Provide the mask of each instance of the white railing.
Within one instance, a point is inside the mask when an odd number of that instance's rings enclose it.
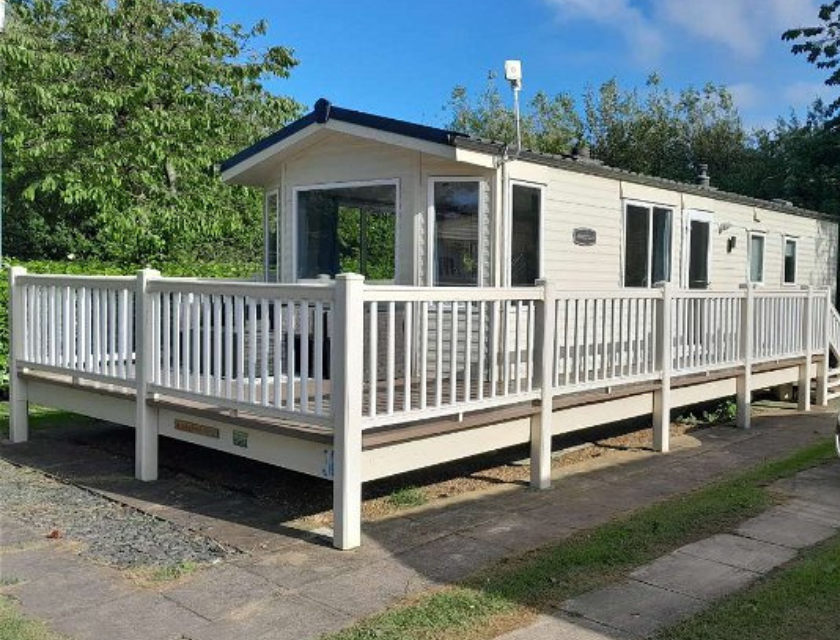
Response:
[[[46,371],[128,387],[152,395],[166,396],[325,427],[347,419],[345,411],[336,418],[335,405],[358,395],[359,430],[539,400],[577,391],[654,380],[808,355],[825,353],[827,343],[840,344],[840,321],[824,290],[804,289],[768,290],[756,289],[720,292],[667,289],[627,290],[605,293],[557,291],[547,283],[521,288],[429,288],[365,285],[361,279],[343,278],[335,285],[291,285],[162,278],[147,270],[137,277],[32,276],[18,270],[11,283],[15,307],[13,364],[16,368]],[[342,358],[341,375],[336,377],[336,358]]]
[[[741,327],[744,300],[747,295],[745,291],[723,293],[703,291],[680,291],[674,293],[671,300],[672,328],[672,368],[674,373],[683,374],[708,371],[738,365],[742,360]]]
[[[20,366],[58,373],[71,373],[78,379],[123,383],[133,381],[135,365],[134,338],[134,313],[135,277],[48,276],[27,274],[18,277],[16,283],[18,300],[23,312],[25,331],[20,332],[20,357],[17,361]]]
[[[288,286],[251,283],[226,283],[185,279],[151,279],[147,289],[150,305],[153,355],[149,372],[149,391],[268,415],[322,423],[330,416],[329,391],[331,315],[334,288],[327,286]]]
[[[363,422],[366,428],[437,416],[457,414],[472,410],[525,401],[538,397],[534,372],[536,303],[542,299],[542,288],[495,289],[391,287],[365,287],[364,292]]]
[[[557,394],[604,386],[618,382],[634,382],[659,377],[655,336],[658,329],[658,308],[661,292],[654,290],[626,291],[599,295],[559,292],[555,301],[554,376],[553,385]]]

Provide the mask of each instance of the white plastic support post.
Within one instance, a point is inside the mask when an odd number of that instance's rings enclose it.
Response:
[[[536,307],[535,330],[535,344],[534,355],[537,360],[534,364],[534,369],[541,392],[540,399],[540,412],[532,416],[530,424],[531,450],[531,487],[537,489],[546,489],[551,487],[551,464],[553,405],[553,400],[556,300],[556,288],[550,281],[538,280],[536,286],[543,288],[543,299]]]
[[[148,282],[161,276],[157,270],[145,269],[137,272],[135,311],[135,386],[136,393],[135,404],[136,409],[135,420],[135,477],[142,481],[152,481],[158,478],[158,428],[157,411],[147,405],[148,394],[147,389],[149,377],[152,370],[154,347],[153,321],[151,300],[148,294]]]
[[[811,389],[812,351],[812,330],[814,314],[814,289],[810,285],[805,287],[807,294],[804,307],[804,316],[802,324],[802,337],[805,354],[805,361],[799,366],[798,395],[798,411],[810,411],[811,407]]]
[[[823,340],[821,344],[823,358],[818,367],[816,382],[816,388],[815,403],[819,406],[826,406],[828,402],[828,383],[830,363],[829,340],[830,331],[829,326],[831,315],[832,306],[831,297],[831,290],[827,289],[824,293],[823,315],[820,319],[823,329]]]
[[[743,368],[741,375],[737,377],[736,392],[736,422],[739,428],[749,429],[751,425],[752,371],[753,352],[754,302],[754,285],[748,282],[745,286],[745,293],[742,304],[741,317],[741,357]]]
[[[364,342],[361,338],[364,316],[364,277],[356,274],[341,274],[336,276],[334,307],[334,325],[332,381],[333,444],[334,468],[333,485],[334,524],[333,546],[346,551],[361,545],[362,442],[362,414]]]
[[[14,443],[27,442],[29,434],[28,411],[28,382],[20,376],[18,361],[21,360],[28,329],[22,286],[16,280],[28,272],[24,267],[13,266],[9,271],[10,314],[9,319],[9,353],[10,411],[10,440]]]
[[[661,372],[661,386],[653,393],[653,446],[656,451],[663,452],[668,452],[670,448],[671,381],[673,362],[672,350],[673,346],[673,306],[672,302],[673,292],[673,286],[670,282],[666,282],[662,284],[662,295],[658,310],[659,316],[657,324],[659,331],[657,338],[658,365]]]

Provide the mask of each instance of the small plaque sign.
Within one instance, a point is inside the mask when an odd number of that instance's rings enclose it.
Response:
[[[182,420],[176,420],[174,425],[176,430],[212,438],[219,439],[220,435],[220,432],[218,428]]]
[[[589,228],[577,228],[573,230],[573,238],[574,244],[581,246],[592,246],[596,244],[597,240],[597,235],[596,230]]]

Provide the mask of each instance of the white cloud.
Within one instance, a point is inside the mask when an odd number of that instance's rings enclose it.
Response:
[[[807,107],[811,105],[816,98],[821,98],[825,101],[829,101],[835,98],[835,91],[823,83],[819,82],[807,82],[803,81],[793,83],[785,87],[782,93],[784,100],[788,102],[791,107],[796,108]]]
[[[751,109],[762,104],[765,99],[764,91],[754,83],[746,82],[729,84],[727,88],[739,110],[746,110]]]
[[[788,28],[815,23],[820,0],[653,0],[649,4],[637,0],[542,0],[555,9],[559,17],[566,20],[586,20],[618,30],[630,46],[630,53],[642,62],[654,60],[669,46],[678,47],[684,44],[683,38],[687,35],[718,45],[740,57],[752,60],[758,59],[769,42],[778,42],[783,31]]]
[[[560,20],[585,20],[594,22],[617,30],[627,42],[631,53],[640,63],[647,64],[659,58],[663,47],[663,39],[659,28],[630,0],[543,0],[555,9]]]
[[[721,45],[738,55],[752,59],[758,58],[769,41],[778,41],[785,29],[815,22],[817,13],[816,4],[811,0],[705,0],[698,2],[683,2],[676,0],[657,0],[656,11],[658,19],[701,39]]]

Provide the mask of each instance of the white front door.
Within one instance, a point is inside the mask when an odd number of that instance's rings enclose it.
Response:
[[[707,289],[711,283],[711,256],[712,248],[713,216],[709,212],[689,210],[685,212],[684,221],[683,286],[692,289]]]

